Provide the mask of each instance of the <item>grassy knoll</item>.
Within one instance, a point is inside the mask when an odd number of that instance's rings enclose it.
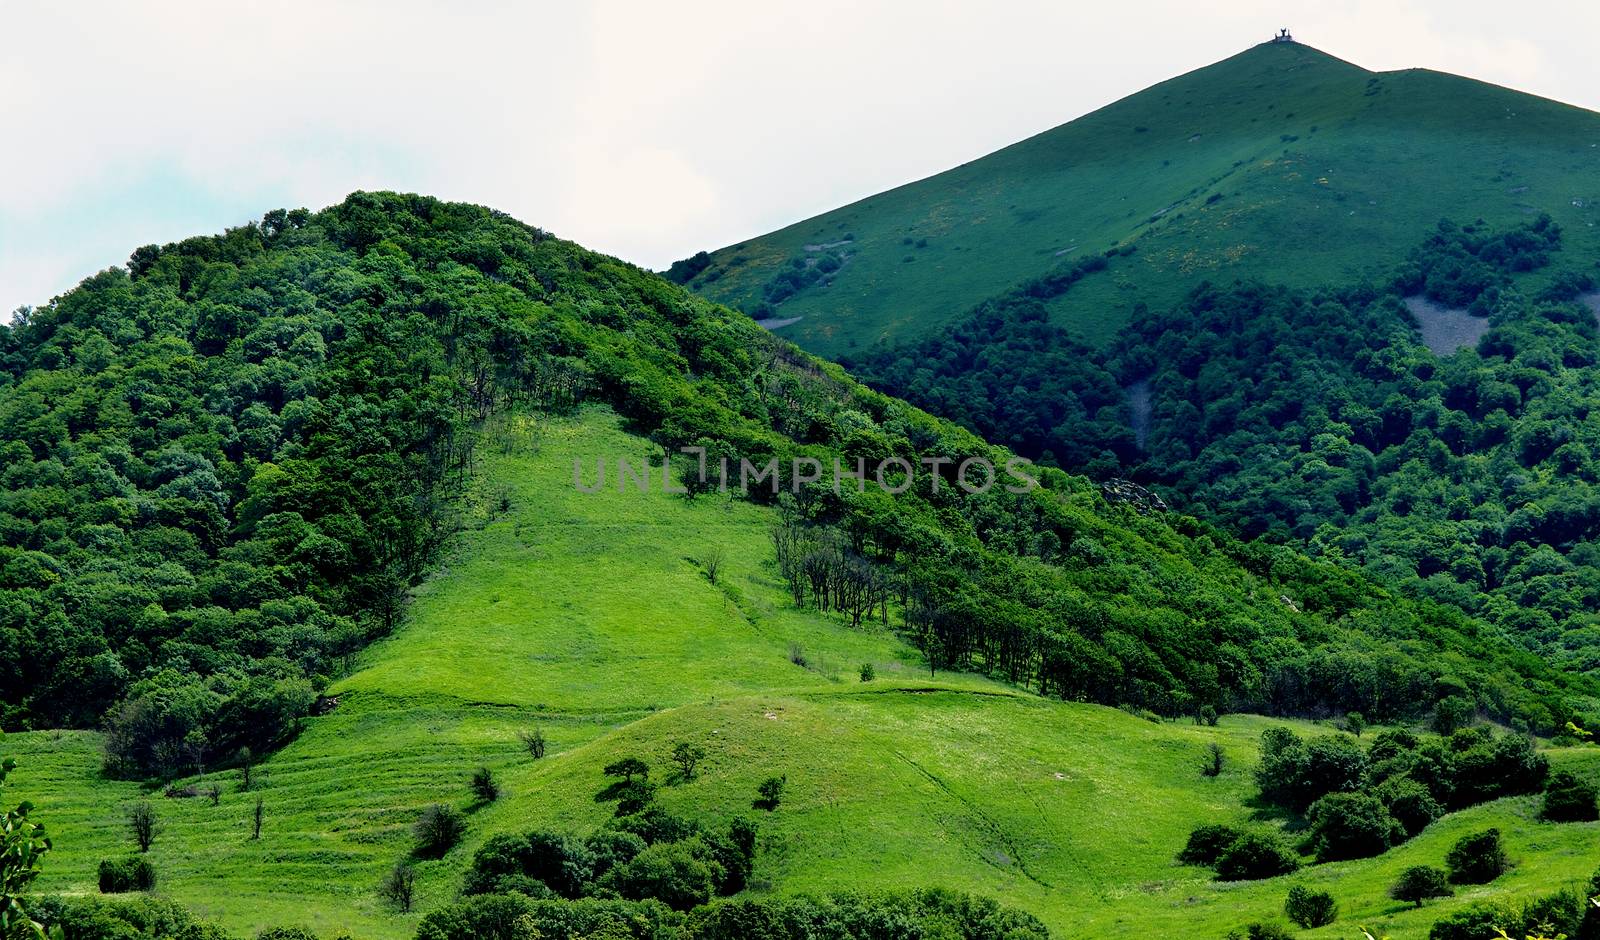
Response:
[[[572,459],[647,453],[650,445],[620,432],[607,411],[498,429],[484,448],[456,552],[419,594],[407,623],[331,690],[341,702],[258,770],[258,793],[239,793],[237,770],[212,775],[225,788],[219,804],[150,794],[164,826],[151,852],[162,892],[244,934],[276,922],[379,938],[409,936],[419,914],[452,898],[472,849],[491,833],[542,826],[589,828],[608,817],[600,767],[629,753],[651,762],[668,808],[710,819],[751,812],[763,821],[754,891],[939,884],[991,893],[1036,913],[1061,935],[1211,936],[1278,912],[1289,879],[1234,887],[1171,860],[1198,821],[1249,821],[1255,741],[1267,719],[1227,715],[1218,728],[1153,723],[1110,708],[1045,701],[972,676],[928,675],[905,645],[879,630],[856,631],[788,607],[770,564],[769,511],[712,497],[690,502],[658,492],[582,494],[572,488]],[[1356,920],[1411,938],[1446,909],[1492,892],[1536,893],[1587,876],[1595,865],[1596,826],[1534,823],[1532,799],[1509,799],[1454,815],[1383,858],[1317,868],[1298,877],[1334,892],[1345,911],[1340,924],[1307,936],[1346,936]],[[101,778],[96,734],[38,732],[8,736],[5,750],[21,760],[15,795],[34,800],[57,842],[39,890],[92,893],[97,862],[131,849],[120,815],[140,787]],[[418,914],[393,913],[373,893],[380,876],[410,849],[409,824],[434,800],[470,807],[465,778],[479,764],[494,769],[506,792],[496,804],[471,809],[468,840],[441,861],[420,863]],[[1403,866],[1438,861],[1461,832],[1499,824],[1519,867],[1496,883],[1413,913],[1382,896]],[[701,742],[710,754],[695,781],[672,781],[666,756],[677,739]],[[772,815],[750,809],[757,782],[779,772],[790,780],[782,806]],[[1206,742],[1221,742],[1231,761],[1221,778],[1203,780],[1197,767]],[[1600,774],[1600,750],[1553,752],[1555,763]],[[536,763],[521,749],[516,732],[540,726],[552,750]],[[704,575],[701,562],[716,547],[726,559],[716,586]],[[259,793],[267,813],[260,841],[250,839],[250,812]],[[878,679],[859,682],[860,663],[874,663]],[[809,665],[790,661],[797,644]]]

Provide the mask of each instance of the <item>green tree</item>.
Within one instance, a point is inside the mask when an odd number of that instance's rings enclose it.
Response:
[[[423,858],[442,858],[459,842],[466,829],[466,822],[459,810],[445,804],[434,804],[424,809],[414,826],[414,835],[416,839],[415,854]]]
[[[1565,770],[1552,775],[1548,781],[1541,809],[1541,818],[1557,822],[1593,821],[1600,818],[1600,807],[1597,803],[1597,788]]]
[[[1331,894],[1326,892],[1312,891],[1302,885],[1294,885],[1288,890],[1284,907],[1285,915],[1294,923],[1303,928],[1311,929],[1333,923],[1337,916],[1338,906]]]
[[[786,774],[766,778],[758,787],[758,798],[754,803],[755,808],[773,811],[777,809],[781,801],[787,782]]]
[[[501,790],[490,769],[486,767],[479,767],[473,772],[469,781],[469,787],[475,798],[482,803],[491,803],[498,799],[501,794]]]
[[[1457,884],[1483,884],[1498,878],[1506,869],[1508,862],[1503,846],[1500,832],[1496,827],[1470,834],[1459,839],[1448,852],[1445,860],[1451,882]]]
[[[610,763],[603,768],[604,775],[624,778],[624,783],[632,783],[635,776],[647,779],[649,774],[649,767],[645,762],[636,757],[629,756]]]
[[[1412,903],[1419,908],[1426,899],[1449,896],[1453,894],[1444,871],[1435,867],[1423,865],[1410,867],[1404,870],[1389,891],[1389,895],[1396,900]]]
[[[1405,829],[1378,797],[1363,793],[1332,793],[1321,798],[1308,809],[1311,841],[1318,863],[1369,857],[1380,854],[1406,837]]]
[[[1242,835],[1221,852],[1216,863],[1217,879],[1223,881],[1259,880],[1293,872],[1299,868],[1299,861],[1291,850],[1275,835],[1253,832]]]
[[[706,751],[704,747],[693,742],[681,741],[674,745],[672,755],[674,762],[678,764],[679,770],[683,779],[690,780],[694,778],[699,764],[706,756]]]
[[[127,810],[127,825],[140,853],[148,852],[160,828],[158,818],[152,805],[147,801],[142,800]]]

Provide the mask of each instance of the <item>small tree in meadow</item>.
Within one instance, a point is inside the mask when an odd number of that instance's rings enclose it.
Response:
[[[460,812],[452,807],[444,804],[433,804],[425,809],[415,825],[414,833],[417,840],[416,855],[426,858],[441,858],[458,843],[465,832],[466,824]]]
[[[1367,722],[1363,714],[1358,711],[1350,711],[1346,716],[1344,722],[1345,729],[1354,736],[1360,737],[1367,726]]]
[[[1485,884],[1497,878],[1507,869],[1508,861],[1502,844],[1500,832],[1496,827],[1462,837],[1448,852],[1445,860],[1450,882],[1457,884]]]
[[[875,678],[875,667],[870,663],[864,663],[860,666],[859,675],[861,682],[872,682]]]
[[[1293,922],[1302,928],[1311,929],[1332,923],[1337,917],[1338,906],[1331,894],[1326,892],[1312,891],[1302,885],[1294,885],[1289,889],[1284,906],[1285,915]]]
[[[533,759],[542,759],[546,751],[546,740],[541,728],[535,728],[530,731],[519,732],[519,738],[524,747]]]
[[[672,758],[678,767],[683,779],[690,780],[695,777],[698,765],[706,756],[705,748],[693,742],[681,741],[673,745]]]
[[[758,799],[753,802],[753,807],[770,811],[776,810],[781,802],[782,797],[786,784],[786,774],[767,778],[758,786]]]
[[[159,826],[155,811],[149,802],[141,801],[129,809],[127,816],[128,827],[140,852],[148,852],[158,832]]]
[[[720,574],[724,567],[726,554],[722,546],[711,546],[701,554],[700,562],[710,584],[716,585]]]
[[[411,866],[404,863],[397,863],[380,883],[379,892],[380,897],[394,905],[401,913],[410,912],[413,903],[415,884],[415,871]]]
[[[1389,894],[1392,899],[1411,903],[1420,908],[1426,899],[1451,896],[1453,892],[1449,886],[1446,872],[1436,867],[1423,865],[1406,868],[1390,889]]]
[[[649,773],[648,764],[636,757],[629,756],[610,763],[603,768],[604,775],[612,777],[624,777],[624,783],[632,783],[635,776],[647,780]]]
[[[490,769],[486,767],[479,767],[472,774],[469,785],[471,791],[476,799],[483,803],[492,803],[500,796],[500,789]]]

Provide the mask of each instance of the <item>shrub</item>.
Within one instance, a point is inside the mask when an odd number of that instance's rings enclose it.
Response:
[[[540,759],[545,755],[547,742],[541,728],[535,728],[531,731],[519,732],[518,738],[533,759]]]
[[[1310,840],[1319,863],[1368,857],[1380,854],[1406,837],[1404,827],[1392,816],[1378,797],[1360,793],[1334,793],[1323,797],[1310,807],[1308,815],[1311,826]]]
[[[715,862],[703,857],[705,845],[696,839],[670,843],[662,843],[648,847],[624,864],[616,867],[603,879],[602,884],[629,900],[657,899],[677,911],[686,911],[708,902],[711,898],[714,884],[722,878],[723,872]]]
[[[1204,866],[1214,865],[1224,850],[1244,834],[1239,830],[1229,826],[1208,823],[1192,831],[1184,848],[1177,856],[1178,860],[1185,864]]]
[[[127,858],[112,860],[102,860],[99,865],[98,874],[99,892],[107,894],[153,890],[156,881],[154,866],[146,859],[139,856],[132,856]]]
[[[1255,880],[1273,877],[1295,871],[1299,866],[1299,860],[1278,837],[1260,833],[1246,833],[1229,845],[1219,856],[1216,863],[1217,879],[1225,881]]]
[[[148,852],[158,831],[158,823],[154,809],[148,801],[142,801],[129,809],[127,816],[129,829],[141,853]]]
[[[1564,771],[1553,774],[1547,786],[1541,811],[1541,818],[1555,822],[1593,821],[1600,817],[1600,809],[1597,805],[1597,788]]]
[[[1479,884],[1488,883],[1503,874],[1507,866],[1507,858],[1503,848],[1499,830],[1493,828],[1466,836],[1457,841],[1447,854],[1445,860],[1451,882],[1457,884]]]
[[[1404,902],[1408,902],[1420,907],[1425,899],[1449,896],[1453,893],[1448,884],[1446,873],[1435,867],[1422,865],[1405,869],[1389,891],[1390,898]]]
[[[875,669],[871,663],[864,663],[860,666],[859,677],[861,682],[872,682],[875,678]]]
[[[1444,808],[1422,784],[1411,778],[1395,778],[1385,782],[1376,792],[1387,808],[1389,813],[1399,822],[1408,837],[1418,834],[1436,819],[1444,814]]]
[[[1294,923],[1303,928],[1311,929],[1332,923],[1337,917],[1337,904],[1331,894],[1326,892],[1312,891],[1302,885],[1296,885],[1289,888],[1284,907],[1285,915]]]
[[[1362,713],[1358,711],[1350,711],[1346,716],[1344,720],[1344,728],[1356,737],[1360,737],[1364,731],[1367,725],[1366,719]]]
[[[379,896],[393,905],[403,913],[410,912],[413,902],[415,882],[415,871],[409,864],[397,863],[385,877],[379,887]]]
[[[752,804],[756,808],[773,811],[779,806],[786,784],[786,774],[767,778],[758,786],[758,799]]]
[[[1237,930],[1228,932],[1227,940],[1294,940],[1293,935],[1285,928],[1277,924],[1269,923],[1252,923],[1245,928],[1242,934]]]
[[[1428,935],[1430,940],[1479,940],[1483,938],[1498,938],[1500,929],[1505,928],[1510,935],[1520,923],[1520,913],[1506,905],[1497,903],[1480,903],[1452,912],[1434,923]]]
[[[1196,723],[1214,727],[1218,724],[1219,716],[1217,709],[1209,704],[1205,704],[1198,710]]]
[[[524,935],[518,928],[518,920],[532,910],[537,902],[518,894],[492,895],[471,896],[462,902],[435,910],[424,916],[418,926],[416,940],[517,940]]]
[[[417,840],[416,855],[425,858],[441,858],[460,841],[466,827],[464,819],[459,811],[445,804],[433,804],[425,809],[415,825],[414,833]]]
[[[486,767],[479,767],[472,774],[469,786],[475,798],[484,803],[494,802],[500,796],[500,789],[490,769]]]
[[[537,829],[522,836],[502,834],[491,837],[476,851],[461,888],[465,894],[501,893],[514,890],[532,897],[541,897],[552,892],[562,897],[575,898],[584,892],[586,883],[595,875],[596,854],[585,841]],[[622,839],[633,841],[635,854],[644,844],[635,837],[617,834]],[[612,852],[622,851],[613,845]]]

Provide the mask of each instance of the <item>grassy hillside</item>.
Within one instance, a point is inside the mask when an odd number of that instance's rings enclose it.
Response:
[[[925,674],[920,654],[878,629],[850,630],[836,619],[794,609],[777,574],[769,532],[777,510],[714,498],[689,501],[659,492],[579,494],[570,483],[574,459],[651,452],[655,445],[624,432],[611,412],[593,407],[575,418],[504,418],[488,434],[461,510],[465,529],[439,572],[420,589],[408,624],[366,652],[357,670],[330,690],[341,703],[258,769],[257,793],[237,793],[237,770],[207,776],[225,787],[220,802],[152,796],[164,826],[151,852],[163,892],[239,933],[282,922],[370,937],[408,937],[420,914],[452,899],[470,852],[490,834],[542,826],[588,829],[610,815],[599,768],[620,756],[638,753],[660,769],[674,740],[701,741],[710,753],[696,781],[664,788],[660,800],[672,810],[710,820],[747,812],[757,781],[780,771],[791,781],[783,806],[764,818],[753,891],[937,884],[982,891],[1039,914],[1060,936],[1132,930],[1135,935],[1218,936],[1243,922],[1276,916],[1291,878],[1228,886],[1171,860],[1196,822],[1267,819],[1250,806],[1256,737],[1273,720],[1229,715],[1216,728],[1148,721],[1111,708],[1046,700],[975,676]],[[1357,921],[1415,938],[1439,915],[1481,897],[1538,894],[1589,876],[1597,824],[1553,825],[1533,821],[1534,799],[1516,797],[1455,814],[1378,859],[1316,867],[1296,879],[1334,892],[1345,912],[1339,924],[1306,936],[1346,936]],[[8,736],[5,750],[22,761],[13,795],[34,800],[57,842],[39,890],[92,893],[95,864],[130,849],[120,809],[140,796],[140,786],[102,778],[97,734],[41,731]],[[377,880],[412,845],[408,827],[422,806],[440,800],[467,806],[466,774],[480,763],[496,770],[507,795],[470,815],[468,840],[441,861],[421,863],[418,914],[398,915],[375,898]],[[1438,861],[1457,836],[1490,824],[1506,830],[1517,868],[1497,882],[1414,912],[1382,893],[1404,865]],[[1557,766],[1600,775],[1600,749],[1551,751]],[[1214,781],[1199,776],[1200,751],[1213,740],[1225,747],[1231,766]],[[550,738],[551,754],[535,762],[521,749],[515,733],[537,726]],[[713,587],[694,560],[719,547],[728,566]],[[267,808],[261,841],[249,839],[249,813],[258,794]],[[859,664],[874,663],[878,679],[860,683]],[[791,663],[791,644],[801,644],[810,666]]]
[[[767,317],[795,320],[781,334],[829,357],[932,334],[988,297],[1078,259],[1119,246],[1137,248],[1051,304],[1054,320],[1095,344],[1111,339],[1139,304],[1164,310],[1200,282],[1259,278],[1301,286],[1347,281],[1395,266],[1442,216],[1505,225],[1545,211],[1570,233],[1569,251],[1544,277],[1587,263],[1597,247],[1595,170],[1600,167],[1600,115],[1460,77],[1423,70],[1373,73],[1300,44],[1266,44],[1161,84],[981,159],[713,253],[688,283],[709,297]]]

